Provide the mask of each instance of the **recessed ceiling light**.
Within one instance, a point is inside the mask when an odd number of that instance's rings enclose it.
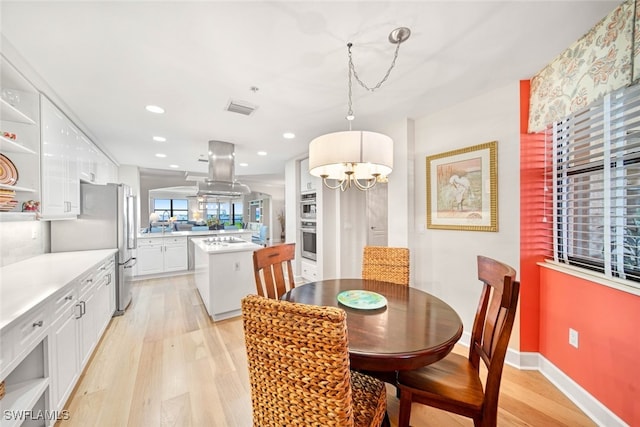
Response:
[[[166,111],[163,108],[155,105],[147,105],[145,108],[147,111],[158,114],[162,114]]]
[[[284,138],[287,139],[291,139],[295,138],[295,134],[291,132],[285,132],[283,135]]]
[[[159,142],[166,142],[166,138],[161,136],[154,136],[153,139],[154,141]]]
[[[239,163],[239,166],[243,167],[247,167],[248,165],[248,163],[244,163],[243,161],[243,163]]]
[[[267,152],[265,151],[258,151],[257,154],[261,156],[266,156],[267,154]]]
[[[167,155],[162,153],[158,153],[154,155],[157,157],[162,158],[168,157],[167,156]]]
[[[171,168],[179,168],[179,165],[172,164],[168,166]]]

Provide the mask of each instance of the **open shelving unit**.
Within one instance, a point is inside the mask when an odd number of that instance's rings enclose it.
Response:
[[[20,212],[23,202],[30,200],[40,200],[40,109],[40,99],[38,90],[2,55],[0,55],[0,81],[2,93],[0,95],[0,152],[14,164],[18,172],[18,178],[17,185],[0,184],[0,189],[12,190],[16,192],[15,198],[18,202],[11,212],[0,212],[0,221],[8,221],[31,220],[36,219],[36,215],[30,212],[24,213]],[[16,134],[16,140],[4,136],[5,132]],[[14,97],[7,95],[10,91]]]
[[[6,394],[0,401],[0,410],[3,415],[0,419],[0,427],[15,427],[25,425],[30,425],[33,420],[29,419],[30,411],[36,412],[47,410],[46,403],[50,382],[45,365],[45,356],[47,349],[47,338],[43,338],[22,360],[5,379]],[[41,420],[44,426],[45,420]]]

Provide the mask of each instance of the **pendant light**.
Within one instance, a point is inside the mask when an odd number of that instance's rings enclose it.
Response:
[[[407,40],[411,32],[407,27],[400,27],[392,31],[389,36],[389,42],[396,45],[393,61],[383,78],[373,88],[366,85],[359,77],[353,64],[352,51],[353,43],[348,43],[349,74],[348,81],[348,110],[346,118],[349,124],[349,130],[322,135],[312,140],[309,146],[309,174],[322,178],[325,186],[331,189],[338,189],[345,191],[352,186],[362,190],[367,190],[375,186],[378,181],[383,181],[392,170],[393,166],[393,141],[389,136],[376,132],[357,130],[352,130],[352,123],[354,119],[352,93],[352,77],[363,87],[370,92],[377,90],[388,78],[398,56],[400,44]]]

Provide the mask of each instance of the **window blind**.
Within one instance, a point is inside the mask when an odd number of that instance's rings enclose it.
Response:
[[[552,135],[553,144],[551,154],[552,172],[545,175],[551,177],[553,188],[552,197],[548,198],[553,209],[553,256],[556,261],[599,272],[608,277],[616,277],[640,283],[640,85],[623,88],[609,94],[585,108],[554,124],[549,130]]]

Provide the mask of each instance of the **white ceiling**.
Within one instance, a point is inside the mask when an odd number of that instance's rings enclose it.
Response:
[[[3,0],[0,4],[1,33],[72,112],[85,130],[121,164],[132,164],[147,168],[169,169],[168,164],[179,164],[181,170],[207,172],[206,164],[196,160],[205,153],[210,138],[236,143],[236,176],[284,177],[284,161],[306,152],[310,140],[323,133],[347,129],[347,42],[352,42],[356,70],[370,86],[378,82],[390,64],[395,46],[386,41],[390,31],[404,25],[412,30],[411,38],[401,46],[396,67],[380,90],[372,94],[354,84],[354,129],[377,130],[404,117],[414,118],[533,75],[615,8],[621,1],[351,1],[347,2],[147,1],[106,1],[44,2]],[[230,99],[248,101],[259,108],[249,117],[224,111]],[[165,107],[165,115],[153,115],[143,109],[148,103]],[[295,140],[286,140],[281,136],[286,130],[296,133]],[[168,138],[164,144],[152,141],[154,134]],[[163,160],[153,155],[160,152],[169,156]],[[258,149],[269,152],[267,156],[257,156]],[[245,169],[238,166],[239,162],[250,163]]]

